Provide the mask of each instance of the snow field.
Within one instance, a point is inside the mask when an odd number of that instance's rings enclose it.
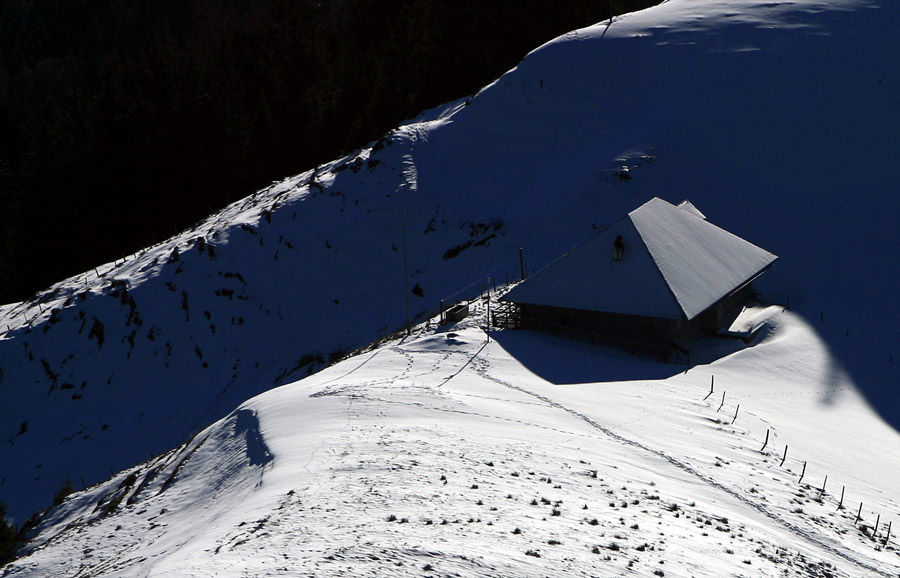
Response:
[[[10,566],[8,576],[30,576],[79,563],[84,572],[160,576],[472,575],[477,576],[607,575],[744,576],[756,575],[837,576],[892,575],[900,566],[894,538],[885,547],[865,533],[850,502],[838,511],[832,486],[822,497],[812,475],[799,484],[796,463],[783,466],[774,442],[762,453],[757,428],[762,422],[779,432],[778,442],[795,433],[783,425],[822,413],[820,402],[810,394],[803,361],[777,367],[787,385],[779,393],[798,401],[752,409],[765,386],[740,381],[740,368],[749,356],[816,350],[816,336],[779,307],[765,310],[772,330],[752,345],[709,365],[688,369],[597,346],[524,332],[496,332],[486,344],[483,302],[478,302],[471,317],[454,327],[419,326],[413,334],[350,358],[318,374],[256,397],[180,449],[139,467],[121,501],[106,515],[86,524],[93,503],[122,487],[124,475],[75,497],[42,532],[44,543],[30,556]],[[511,337],[527,344],[532,355],[555,354],[560,365],[591,359],[597,372],[611,364],[673,374],[666,379],[557,385],[537,376],[502,347]],[[707,390],[711,371],[749,408],[735,420]],[[871,426],[871,411],[844,392],[830,411]],[[884,512],[884,524],[896,510],[889,485],[865,487],[871,507]],[[853,478],[835,455],[810,456],[810,463],[828,463],[834,480]],[[875,467],[891,471],[897,465],[885,459]],[[884,435],[881,444],[898,444],[896,436]],[[139,482],[164,463],[148,484]]]

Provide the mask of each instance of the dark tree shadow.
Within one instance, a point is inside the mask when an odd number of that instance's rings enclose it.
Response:
[[[266,444],[261,432],[259,419],[254,411],[246,409],[237,411],[235,423],[235,435],[238,436],[242,434],[245,436],[245,443],[247,455],[250,465],[264,467],[274,460],[273,455]]]

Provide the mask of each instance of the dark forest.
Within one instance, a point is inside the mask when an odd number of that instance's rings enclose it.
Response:
[[[586,1],[521,0],[516,2],[416,0],[3,0],[0,15],[0,303],[21,300],[59,280],[164,239],[219,208],[287,175],[295,174],[364,145],[423,110],[473,93],[515,65],[528,51],[562,33],[654,4],[654,0]]]

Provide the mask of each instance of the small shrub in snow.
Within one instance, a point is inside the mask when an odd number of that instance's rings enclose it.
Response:
[[[71,480],[68,476],[66,479],[54,494],[53,503],[54,506],[60,505],[65,499],[68,495],[72,494],[75,490]]]

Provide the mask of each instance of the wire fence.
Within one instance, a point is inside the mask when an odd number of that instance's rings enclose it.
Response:
[[[878,549],[895,549],[890,543],[892,535],[892,521],[885,515],[872,509],[867,509],[862,501],[856,502],[846,484],[839,484],[832,477],[830,485],[828,473],[818,469],[807,460],[790,452],[790,445],[786,443],[782,450],[780,442],[776,445],[772,427],[767,426],[764,438],[758,437],[749,430],[754,424],[745,408],[742,415],[740,403],[733,403],[727,396],[727,391],[723,388],[720,393],[715,391],[715,376],[711,375],[709,392],[701,399],[709,408],[716,407],[717,421],[720,425],[733,426],[739,419],[747,425],[746,432],[748,437],[759,444],[756,448],[747,448],[760,453],[768,459],[764,462],[775,470],[787,475],[799,486],[807,490],[813,490],[815,495],[810,499],[820,505],[830,504],[838,512],[843,512],[841,518],[849,522]],[[813,485],[809,478],[820,477],[821,485]],[[804,513],[799,504],[792,511],[797,514]],[[725,433],[738,434],[738,429],[732,431],[722,428]]]

